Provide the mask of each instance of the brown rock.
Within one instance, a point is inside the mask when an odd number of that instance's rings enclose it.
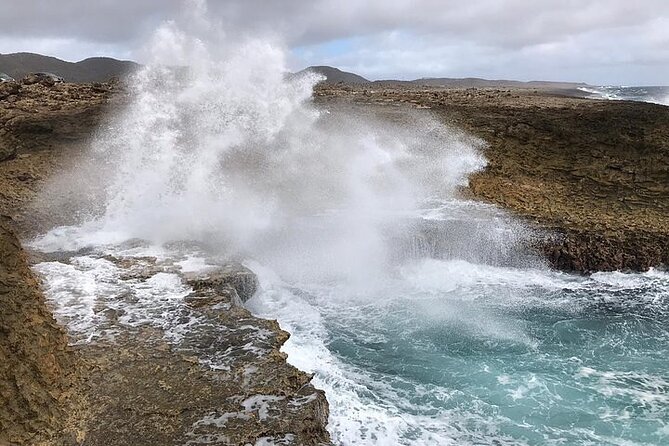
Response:
[[[20,90],[20,84],[13,82],[2,82],[0,85],[0,100],[4,100],[8,98],[13,95],[17,95]]]
[[[193,288],[193,293],[184,299],[198,321],[178,344],[166,343],[160,329],[147,327],[135,329],[115,325],[117,321],[111,320],[116,339],[79,347],[81,354],[95,366],[88,381],[88,396],[92,412],[85,429],[86,439],[84,444],[94,446],[165,444],[189,444],[236,445],[255,444],[262,439],[280,441],[288,445],[329,445],[329,435],[327,431],[328,405],[323,392],[312,387],[310,376],[289,365],[280,349],[289,336],[276,322],[255,317],[242,307],[240,295],[248,298],[257,285],[257,280],[251,271],[237,264],[227,264],[205,274],[189,275],[185,279]],[[205,364],[212,356],[218,358],[214,369]],[[132,260],[114,262],[132,269]]]
[[[397,85],[381,85],[367,96],[356,94],[355,88],[343,89],[336,86],[318,85],[317,101],[346,101],[364,105],[412,103],[429,107],[442,120],[481,138],[487,143],[484,153],[488,161],[487,167],[470,178],[470,187],[462,192],[470,197],[492,202],[510,210],[533,224],[554,232],[558,236],[546,238],[538,248],[558,268],[581,272],[619,269],[644,270],[652,266],[669,265],[669,107],[641,102],[589,100],[571,96],[569,90],[558,91],[514,89],[512,94],[492,89],[422,88]]]
[[[7,142],[2,139],[2,135],[0,135],[0,162],[13,158],[16,154],[16,150],[15,146]]]
[[[7,219],[3,216],[0,225],[0,444],[36,444],[62,434],[68,417],[66,403],[75,381],[78,366],[76,357],[67,346],[66,335],[53,318],[39,289],[39,284],[28,267],[25,254],[9,226]]]

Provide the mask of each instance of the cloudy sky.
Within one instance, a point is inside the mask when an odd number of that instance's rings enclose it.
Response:
[[[209,0],[209,13],[223,24],[229,35],[271,35],[289,49],[291,68],[299,69],[309,65],[331,65],[372,78],[468,77],[585,81],[594,84],[669,85],[669,0]],[[72,61],[98,55],[140,60],[142,43],[160,23],[184,13],[182,0],[0,0],[0,53],[27,51],[51,55]]]

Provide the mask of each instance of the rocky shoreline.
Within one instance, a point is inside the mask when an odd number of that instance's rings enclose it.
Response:
[[[0,408],[0,444],[38,444],[58,437],[65,429],[68,422],[68,414],[73,414],[78,403],[75,390],[81,370],[79,359],[67,345],[67,334],[56,322],[48,309],[37,279],[29,268],[27,257],[13,231],[9,220],[4,216],[0,222]]]
[[[2,251],[0,309],[0,444],[89,445],[201,444],[280,444],[329,445],[327,429],[328,404],[323,392],[314,388],[309,375],[288,364],[280,349],[289,336],[276,322],[255,317],[242,304],[256,292],[257,280],[251,271],[236,263],[224,263],[200,276],[181,272],[172,264],[163,264],[155,258],[117,258],[100,255],[98,260],[117,266],[126,282],[138,284],[162,273],[178,274],[191,293],[184,298],[183,311],[198,319],[202,325],[216,327],[216,331],[197,333],[180,343],[170,342],[159,327],[142,326],[133,328],[118,323],[119,311],[108,306],[94,309],[103,329],[114,335],[91,342],[80,342],[56,323],[29,263],[57,262],[66,266],[84,253],[25,253],[14,233],[28,238],[53,226],[53,215],[30,205],[53,172],[59,172],[83,154],[98,124],[124,100],[124,91],[117,83],[86,85],[75,84],[4,86],[0,94],[0,213],[5,216],[0,228]],[[227,352],[214,369],[207,364],[211,352]]]
[[[14,234],[27,238],[52,226],[51,214],[29,206],[52,173],[60,171],[83,153],[96,127],[125,100],[124,89],[117,83],[82,85],[76,84],[0,86],[0,214],[6,216],[0,225],[2,264],[0,270],[0,444],[132,445],[137,444],[259,444],[271,440],[284,444],[329,444],[326,396],[310,384],[311,377],[289,365],[280,350],[289,335],[273,321],[256,318],[242,306],[253,294],[258,283],[250,271],[235,263],[221,263],[204,275],[187,274],[155,258],[96,257],[122,271],[123,279],[136,284],[162,273],[176,273],[192,291],[184,300],[184,311],[227,332],[223,337],[191,337],[177,345],[168,341],[159,327],[120,328],[118,311],[111,307],[97,309],[105,328],[115,332],[113,339],[68,346],[66,335],[52,317],[29,263],[56,261],[67,265],[81,253],[61,253],[57,259],[41,252],[26,256]],[[586,100],[544,91],[499,89],[454,89],[320,85],[315,100],[320,107],[339,102],[365,107],[421,109],[486,141],[487,168],[473,176],[463,195],[501,205],[552,235],[539,241],[536,247],[556,268],[581,272],[622,269],[640,270],[669,264],[669,108],[650,104]],[[223,368],[212,369],[205,364],[211,351],[230,351]]]
[[[408,106],[435,115],[443,121],[480,138],[485,142],[484,154],[488,161],[486,168],[470,177],[470,187],[462,193],[472,198],[491,202],[511,211],[552,236],[539,240],[536,247],[554,267],[565,271],[584,272],[620,270],[644,271],[651,267],[669,265],[669,107],[641,102],[596,100],[574,97],[573,92],[523,89],[455,89],[390,86],[374,87],[339,85],[319,85],[316,93],[318,102],[324,105],[345,102],[358,106],[390,108]]]
[[[182,279],[193,291],[183,299],[185,304],[174,316],[198,321],[181,340],[173,340],[159,327],[148,325],[133,327],[118,321],[131,310],[133,296],[124,297],[128,302],[99,308],[98,337],[93,342],[75,343],[74,352],[81,357],[86,369],[81,385],[87,409],[85,421],[80,419],[75,444],[95,445],[198,444],[287,444],[321,445],[330,443],[327,430],[328,406],[324,393],[310,385],[311,377],[288,364],[280,348],[289,336],[275,321],[256,318],[242,306],[255,292],[258,285],[254,274],[239,264],[225,264],[203,274],[183,274]],[[142,283],[162,273],[176,271],[173,264],[162,264],[154,258],[116,258],[107,256],[103,259],[122,268],[124,281]]]

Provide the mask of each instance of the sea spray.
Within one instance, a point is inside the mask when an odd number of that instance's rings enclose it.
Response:
[[[163,24],[144,51],[149,61],[128,80],[129,101],[123,110],[102,128],[94,141],[88,162],[77,173],[78,178],[88,176],[94,190],[80,206],[91,210],[74,237],[78,243],[116,243],[135,238],[160,243],[183,240],[205,243],[214,249],[244,258],[253,258],[275,268],[283,275],[319,278],[343,276],[365,282],[388,271],[388,262],[397,259],[396,239],[406,231],[406,218],[430,197],[450,197],[467,182],[467,175],[485,165],[478,151],[482,142],[438,122],[427,114],[404,109],[400,124],[359,109],[312,104],[312,89],[321,78],[315,74],[289,75],[282,46],[265,40],[249,38],[234,40],[208,19],[202,2],[184,20]]]
[[[636,101],[645,102],[669,106],[669,87],[665,86],[640,86],[636,87],[622,86],[591,86],[589,87],[580,87],[577,89],[586,94],[586,97],[595,99],[618,100]]]

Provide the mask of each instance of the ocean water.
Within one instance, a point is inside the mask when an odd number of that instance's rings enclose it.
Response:
[[[285,279],[272,267],[250,258],[245,263],[259,276],[260,290],[247,305],[258,316],[276,319],[292,335],[284,347],[289,363],[314,374],[313,384],[326,391],[331,411],[328,428],[336,445],[663,445],[669,442],[669,272],[654,270],[639,274],[614,272],[580,276],[553,271],[534,259],[510,248],[520,228],[502,212],[486,205],[452,199],[438,205],[433,201],[410,219],[414,229],[424,223],[445,222],[430,233],[442,241],[428,249],[413,250],[382,273],[365,269],[365,280],[316,276]],[[56,228],[34,242],[33,248],[46,252],[87,247],[68,262],[50,261],[34,266],[44,278],[48,300],[57,318],[66,325],[75,344],[113,339],[120,327],[152,326],[164,330],[166,340],[179,348],[184,339],[210,335],[218,328],[205,324],[182,300],[191,292],[178,273],[206,270],[217,262],[210,252],[185,245],[177,248],[144,243],[108,243],[106,236],[84,227]],[[157,273],[147,280],[136,280],[123,265],[109,261],[109,254],[139,267],[149,255],[173,271]],[[495,227],[502,228],[475,256],[449,237],[455,233],[470,240]],[[222,352],[211,352],[200,360],[203,366],[220,367],[226,363]],[[105,322],[110,309],[121,315],[111,330]],[[489,255],[504,251],[504,258]]]
[[[595,87],[584,87],[578,88],[588,97],[596,99],[619,100],[627,100],[654,103],[664,105],[669,105],[669,87],[665,86],[628,87],[624,86],[599,86]]]
[[[261,38],[233,41],[206,19],[205,5],[200,2],[190,23],[169,22],[159,29],[148,46],[149,60],[130,85],[129,104],[106,122],[92,143],[90,153],[43,191],[40,204],[54,213],[67,208],[64,222],[31,242],[33,249],[45,252],[69,251],[34,267],[44,278],[47,297],[57,318],[67,326],[73,343],[113,341],[119,327],[153,326],[164,331],[166,340],[178,348],[185,339],[209,335],[218,328],[197,318],[183,302],[190,291],[179,273],[210,268],[223,258],[240,259],[259,276],[261,288],[247,305],[257,315],[277,319],[292,335],[284,348],[290,363],[314,374],[314,384],[326,391],[331,410],[329,428],[336,445],[669,445],[669,273],[655,269],[642,274],[604,273],[582,276],[554,272],[526,248],[538,237],[546,237],[496,207],[460,198],[469,175],[485,167],[481,141],[449,126],[427,112],[398,107],[373,108],[313,104],[311,93],[317,77],[286,78],[285,50]],[[140,280],[129,270],[149,257],[167,269]],[[225,352],[209,352],[201,366],[219,368]],[[105,322],[109,314],[117,316],[112,331]],[[189,67],[176,73],[166,66]]]
[[[542,268],[522,268],[481,264],[455,259],[421,259],[400,269],[396,278],[375,290],[349,290],[345,284],[287,283],[255,264],[264,289],[250,304],[258,314],[276,319],[293,335],[285,347],[291,363],[315,374],[314,384],[326,390],[331,407],[330,429],[337,444],[412,445],[661,445],[669,443],[669,273],[653,270],[643,274],[599,273],[587,277],[565,274]]]

